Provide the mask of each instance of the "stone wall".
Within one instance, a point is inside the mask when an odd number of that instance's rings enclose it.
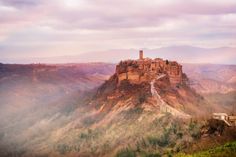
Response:
[[[182,66],[176,62],[174,61],[169,61],[158,58],[154,59],[144,58],[142,59],[121,61],[116,67],[116,73],[118,80],[118,86],[122,80],[128,80],[131,82],[129,83],[137,84],[141,83],[145,81],[149,81],[157,77],[157,75],[162,74],[162,73],[167,74],[168,78],[169,78],[170,82],[173,86],[182,83],[183,79],[182,74],[183,76],[182,70]]]

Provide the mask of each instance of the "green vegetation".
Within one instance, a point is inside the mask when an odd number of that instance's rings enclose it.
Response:
[[[119,157],[158,157],[162,156],[167,157],[171,157],[178,153],[180,153],[192,145],[190,144],[200,137],[200,130],[201,126],[198,121],[192,121],[174,118],[169,114],[164,114],[158,117],[156,113],[143,110],[141,107],[136,107],[125,110],[119,113],[113,120],[99,128],[90,129],[91,127],[81,128],[67,132],[66,138],[60,140],[56,146],[56,151],[61,154],[64,155],[76,153],[84,155],[100,156],[107,155]],[[183,155],[187,156],[187,154],[178,154],[179,156]],[[122,148],[117,146],[122,144]],[[230,148],[229,151],[233,152]]]
[[[56,146],[56,150],[61,154],[65,154],[71,151],[72,151],[72,147],[68,146],[70,145],[64,144],[60,144]]]
[[[150,152],[142,151],[138,152],[136,151],[131,148],[124,148],[117,152],[116,157],[161,157],[161,154],[156,152]]]
[[[175,156],[178,157],[232,157],[236,156],[236,141],[229,143],[227,143],[224,145],[217,147],[204,151],[198,152],[194,154],[188,155],[190,154],[186,154],[182,153]]]
[[[142,114],[143,110],[142,108],[138,107],[136,108],[132,108],[126,111],[121,112],[121,115],[124,116],[125,119],[128,120],[135,120],[136,119]]]
[[[145,155],[145,157],[160,157],[162,156],[158,153],[152,153]]]
[[[122,149],[119,151],[118,152],[116,156],[117,157],[136,157],[136,155],[135,151],[132,150],[128,148],[124,148],[126,149]]]
[[[152,147],[161,146],[159,147],[164,147],[168,145],[169,143],[169,137],[168,133],[165,132],[164,134],[159,137],[149,137],[147,138],[149,143]]]
[[[179,119],[173,119],[171,115],[167,114],[165,116],[154,119],[148,126],[145,122],[143,125],[141,129],[146,130],[136,141],[134,146],[125,147],[119,151],[118,150],[117,156],[120,155],[135,155],[138,157],[156,157],[163,156],[172,157],[174,153],[178,153],[180,151],[184,148],[186,143],[188,143],[188,139],[189,140],[193,139],[191,132],[195,131],[195,129],[199,127],[195,122],[190,124],[188,123],[182,123],[184,122],[177,120]],[[191,131],[188,130],[190,129]]]
[[[194,139],[199,139],[200,137],[200,128],[199,124],[195,121],[193,121],[191,120],[189,124],[189,131],[191,135]]]

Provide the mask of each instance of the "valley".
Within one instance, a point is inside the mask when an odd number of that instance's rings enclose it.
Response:
[[[153,1],[141,0],[0,0],[0,157],[236,157],[236,0],[157,0]]]
[[[102,156],[106,157],[115,156],[177,156],[190,154],[212,148],[235,140],[235,129],[225,127],[221,136],[215,130],[211,133],[202,133],[202,128],[211,124],[207,121],[211,116],[211,112],[224,112],[231,114],[235,101],[235,92],[232,80],[234,73],[222,73],[220,66],[217,66],[222,75],[227,75],[231,89],[223,92],[217,88],[199,88],[199,85],[204,86],[201,81],[207,79],[213,82],[222,82],[217,78],[211,78],[207,73],[197,69],[202,69],[202,65],[183,65],[183,72],[176,70],[176,62],[171,72],[171,62],[157,60],[156,65],[150,66],[161,69],[150,71],[135,61],[123,62],[117,65],[104,63],[62,64],[47,65],[43,64],[18,65],[10,64],[0,64],[0,96],[1,100],[0,109],[0,140],[0,156],[22,156],[26,157],[37,156]],[[151,60],[143,63],[148,67],[153,63]],[[230,70],[236,69],[235,65],[231,66]],[[210,64],[210,69],[215,67]],[[153,72],[158,70],[158,75]],[[191,80],[198,83],[192,84]],[[222,69],[227,68],[222,65]],[[221,79],[227,78],[222,76]]]

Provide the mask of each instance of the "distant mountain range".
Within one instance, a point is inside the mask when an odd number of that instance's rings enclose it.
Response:
[[[143,49],[145,57],[156,58],[156,57],[165,58],[171,60],[176,60],[182,63],[203,63],[226,64],[236,64],[236,48],[232,47],[208,48],[204,48],[189,46],[172,46],[170,47],[165,47],[154,49]],[[95,52],[80,53],[79,55],[71,56],[72,55],[64,56],[59,56],[44,58],[40,58],[35,57],[29,58],[0,58],[0,62],[7,63],[64,63],[99,62],[105,62],[116,63],[121,60],[130,59],[136,59],[138,56],[138,49],[113,49],[115,50],[99,51]]]
[[[227,93],[236,90],[236,65],[229,65],[209,64],[183,64],[183,69],[184,71],[187,75],[191,82],[191,86],[201,93]]]

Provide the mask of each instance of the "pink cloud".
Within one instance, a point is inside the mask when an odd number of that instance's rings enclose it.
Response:
[[[0,0],[0,46],[5,48],[0,50],[0,55],[10,56],[19,55],[19,50],[23,56],[32,54],[38,56],[43,55],[38,51],[34,50],[34,47],[40,48],[48,55],[57,55],[51,51],[63,50],[65,54],[73,54],[88,51],[124,48],[134,48],[147,47],[152,48],[164,46],[179,45],[191,45],[207,47],[236,46],[236,41],[234,37],[236,34],[236,1],[232,0],[223,1],[203,0],[184,1],[182,0],[161,0],[149,2],[142,0],[116,0],[112,1],[106,0],[81,0],[77,1],[69,0],[41,0],[37,1],[27,0]]]

